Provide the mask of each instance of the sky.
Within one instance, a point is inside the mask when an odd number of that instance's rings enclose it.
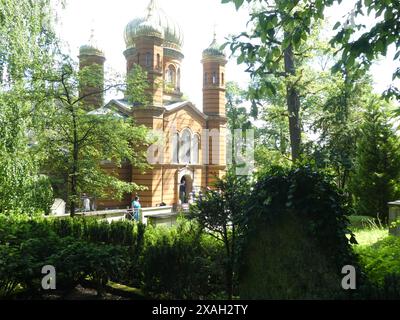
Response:
[[[208,47],[213,38],[214,29],[216,30],[219,43],[224,43],[227,36],[240,33],[246,28],[246,24],[249,18],[249,9],[245,7],[237,12],[232,3],[228,4],[221,4],[221,0],[158,0],[159,6],[172,18],[177,21],[183,30],[185,39],[183,49],[185,57],[182,67],[182,74],[181,87],[182,91],[198,108],[202,110],[202,67],[201,63],[202,51]],[[95,37],[98,44],[104,51],[107,59],[106,67],[122,74],[126,71],[126,63],[123,54],[125,47],[123,35],[125,27],[134,18],[143,16],[150,0],[67,0],[67,7],[61,11],[58,24],[58,34],[68,45],[71,56],[77,57],[80,45],[88,43],[91,33],[91,29],[95,29]],[[372,69],[372,73],[375,84],[374,88],[377,93],[384,91],[390,84],[393,71],[396,67],[391,58],[394,52],[392,49],[389,53],[389,58],[384,58],[376,62]],[[226,77],[227,81],[235,81],[245,88],[251,78],[245,71],[245,66],[238,66],[235,59],[231,58],[227,66]],[[327,14],[333,26],[337,20],[343,20],[342,16],[351,9],[353,0],[343,2],[341,11],[336,7],[328,9]]]

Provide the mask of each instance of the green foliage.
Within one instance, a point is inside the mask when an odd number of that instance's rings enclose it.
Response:
[[[143,289],[146,294],[154,298],[163,299],[208,299],[221,298],[221,293],[223,289],[221,281],[223,274],[220,258],[223,250],[222,246],[207,236],[201,234],[199,229],[195,224],[181,221],[179,225],[170,229],[147,227],[146,234],[145,248],[141,264],[144,275],[144,279]]]
[[[331,171],[335,175],[337,184],[341,189],[348,192],[350,174],[354,169],[354,164],[356,153],[356,143],[359,136],[359,129],[361,122],[362,113],[367,107],[371,100],[372,84],[371,78],[362,74],[356,66],[354,69],[343,70],[342,74],[332,75],[326,72],[322,73],[321,84],[314,89],[322,92],[318,95],[313,95],[306,99],[306,103],[309,105],[308,110],[310,114],[311,129],[312,133],[318,137],[315,141],[310,141],[305,147],[305,154],[310,158],[314,159],[317,166],[322,169]]]
[[[226,94],[227,102],[226,109],[228,121],[228,128],[232,131],[236,129],[243,129],[241,130],[251,129],[252,127],[250,120],[250,115],[248,113],[244,104],[246,97],[246,91],[240,88],[237,83],[231,82],[226,82]]]
[[[360,260],[366,272],[368,277],[373,283],[381,285],[384,283],[385,276],[390,275],[395,275],[400,276],[400,238],[398,237],[390,236],[370,246],[356,246],[355,251],[360,255]]]
[[[342,26],[332,40],[332,44],[338,45],[341,50],[337,50],[342,56],[334,68],[335,71],[343,66],[352,66],[359,61],[367,68],[371,65],[373,61],[382,55],[386,57],[389,46],[396,45],[395,61],[400,57],[400,43],[397,30],[400,28],[400,2],[397,0],[393,1],[379,0],[358,0],[355,5],[355,10],[348,15],[354,15],[348,19],[353,21],[353,25]],[[376,22],[371,28],[366,30],[361,23],[356,23],[355,18],[359,16],[366,16],[366,15],[374,17]],[[398,99],[400,96],[399,88],[393,86],[386,91],[386,96],[394,96]],[[400,67],[393,72],[393,80],[400,77]],[[335,29],[339,29],[340,23],[336,23]]]
[[[202,230],[222,243],[225,249],[224,261],[226,291],[229,299],[232,299],[233,294],[235,293],[238,261],[238,252],[240,249],[240,245],[242,233],[242,224],[245,208],[250,191],[250,186],[249,177],[245,176],[237,176],[232,169],[223,179],[217,179],[213,189],[208,190],[204,195],[202,200],[190,207],[190,218],[198,222]]]
[[[103,292],[108,280],[123,282],[130,277],[131,268],[137,270],[139,255],[142,249],[144,228],[131,222],[117,222],[109,223],[91,219],[60,219],[28,218],[23,215],[13,215],[7,216],[1,215],[0,220],[0,293],[1,297],[10,297],[18,287],[31,297],[43,294],[41,290],[42,266],[51,265],[55,266],[57,274],[57,290],[66,293],[87,278],[91,279],[96,285],[99,292]]]
[[[258,81],[259,85],[252,90],[253,107],[257,107],[259,100],[267,96],[276,96],[283,86],[290,134],[291,153],[293,161],[299,159],[301,153],[302,129],[300,114],[302,107],[300,99],[300,82],[303,76],[301,64],[306,52],[304,45],[311,37],[313,28],[323,17],[324,6],[335,1],[333,0],[324,0],[313,2],[305,1],[275,0],[268,1],[246,0],[252,4],[259,4],[251,14],[249,24],[252,29],[232,37],[231,41],[228,43],[233,54],[240,52],[237,59],[238,64],[246,64],[253,80]],[[237,8],[245,1],[223,0],[222,3],[234,2]]]
[[[149,87],[147,72],[143,69],[139,65],[135,64],[129,74],[127,75],[126,80],[125,97],[127,97],[129,103],[141,106],[147,106],[151,98],[148,91],[146,91]]]
[[[355,200],[356,210],[358,214],[376,217],[387,223],[388,215],[388,202],[396,200],[399,195],[397,184],[400,174],[400,154],[398,138],[393,131],[386,112],[381,108],[379,104],[372,104],[368,111],[364,114],[364,122],[361,128],[360,138],[357,145],[354,175],[352,177],[351,187]]]
[[[400,238],[398,237],[390,236],[371,245],[356,246],[354,249],[360,257],[360,261],[363,268],[369,281],[365,285],[360,288],[359,296],[363,299],[400,299],[400,275],[399,273],[400,267],[399,263],[400,259]]]
[[[9,210],[20,210],[29,213],[39,210],[48,211],[46,200],[37,195],[37,183],[40,183],[38,163],[41,155],[32,152],[35,134],[43,129],[43,123],[50,103],[46,96],[46,85],[43,75],[51,69],[56,43],[52,27],[52,8],[49,0],[27,1],[5,0],[0,2],[0,32],[1,36],[0,47],[0,205],[0,213]],[[46,196],[51,190],[43,190]]]

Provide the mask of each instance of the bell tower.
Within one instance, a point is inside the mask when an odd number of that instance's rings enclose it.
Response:
[[[79,50],[79,69],[81,72],[87,70],[87,75],[88,79],[80,83],[79,95],[82,99],[82,102],[87,110],[93,110],[104,106],[104,65],[106,60],[104,52],[96,45],[94,38],[94,29],[92,29],[89,43],[81,46]]]
[[[211,183],[214,176],[222,177],[225,171],[226,163],[226,140],[227,120],[226,116],[225,77],[225,68],[227,61],[226,56],[217,42],[215,32],[214,39],[208,48],[203,51],[203,57],[202,61],[203,67],[203,111],[208,117],[207,125],[208,133],[208,155],[204,155],[208,158],[208,163],[207,184]]]

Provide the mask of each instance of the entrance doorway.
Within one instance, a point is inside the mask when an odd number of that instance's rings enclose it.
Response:
[[[193,190],[193,180],[191,176],[190,175],[186,175],[181,178],[179,186],[179,199],[181,204],[185,204],[189,203],[190,198]]]

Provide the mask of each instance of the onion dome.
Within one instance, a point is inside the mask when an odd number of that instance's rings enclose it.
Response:
[[[155,0],[151,0],[147,10],[148,11],[146,17],[141,18],[137,18],[128,23],[125,29],[125,33],[124,35],[127,48],[134,47],[135,39],[141,36],[155,36],[163,38],[165,42],[164,46],[179,50],[180,50],[183,44],[183,34],[178,24],[169,17],[166,14],[163,10],[159,8]]]
[[[94,33],[94,29],[92,29],[91,32],[90,40],[89,40],[88,44],[82,45],[79,49],[79,55],[82,56],[86,55],[87,56],[94,56],[105,57],[105,56],[104,52],[100,49],[95,40]]]
[[[218,44],[216,38],[216,34],[214,31],[214,38],[212,42],[208,48],[203,51],[203,58],[208,58],[212,57],[219,58],[226,58],[226,56],[222,49],[221,50],[221,45]]]

